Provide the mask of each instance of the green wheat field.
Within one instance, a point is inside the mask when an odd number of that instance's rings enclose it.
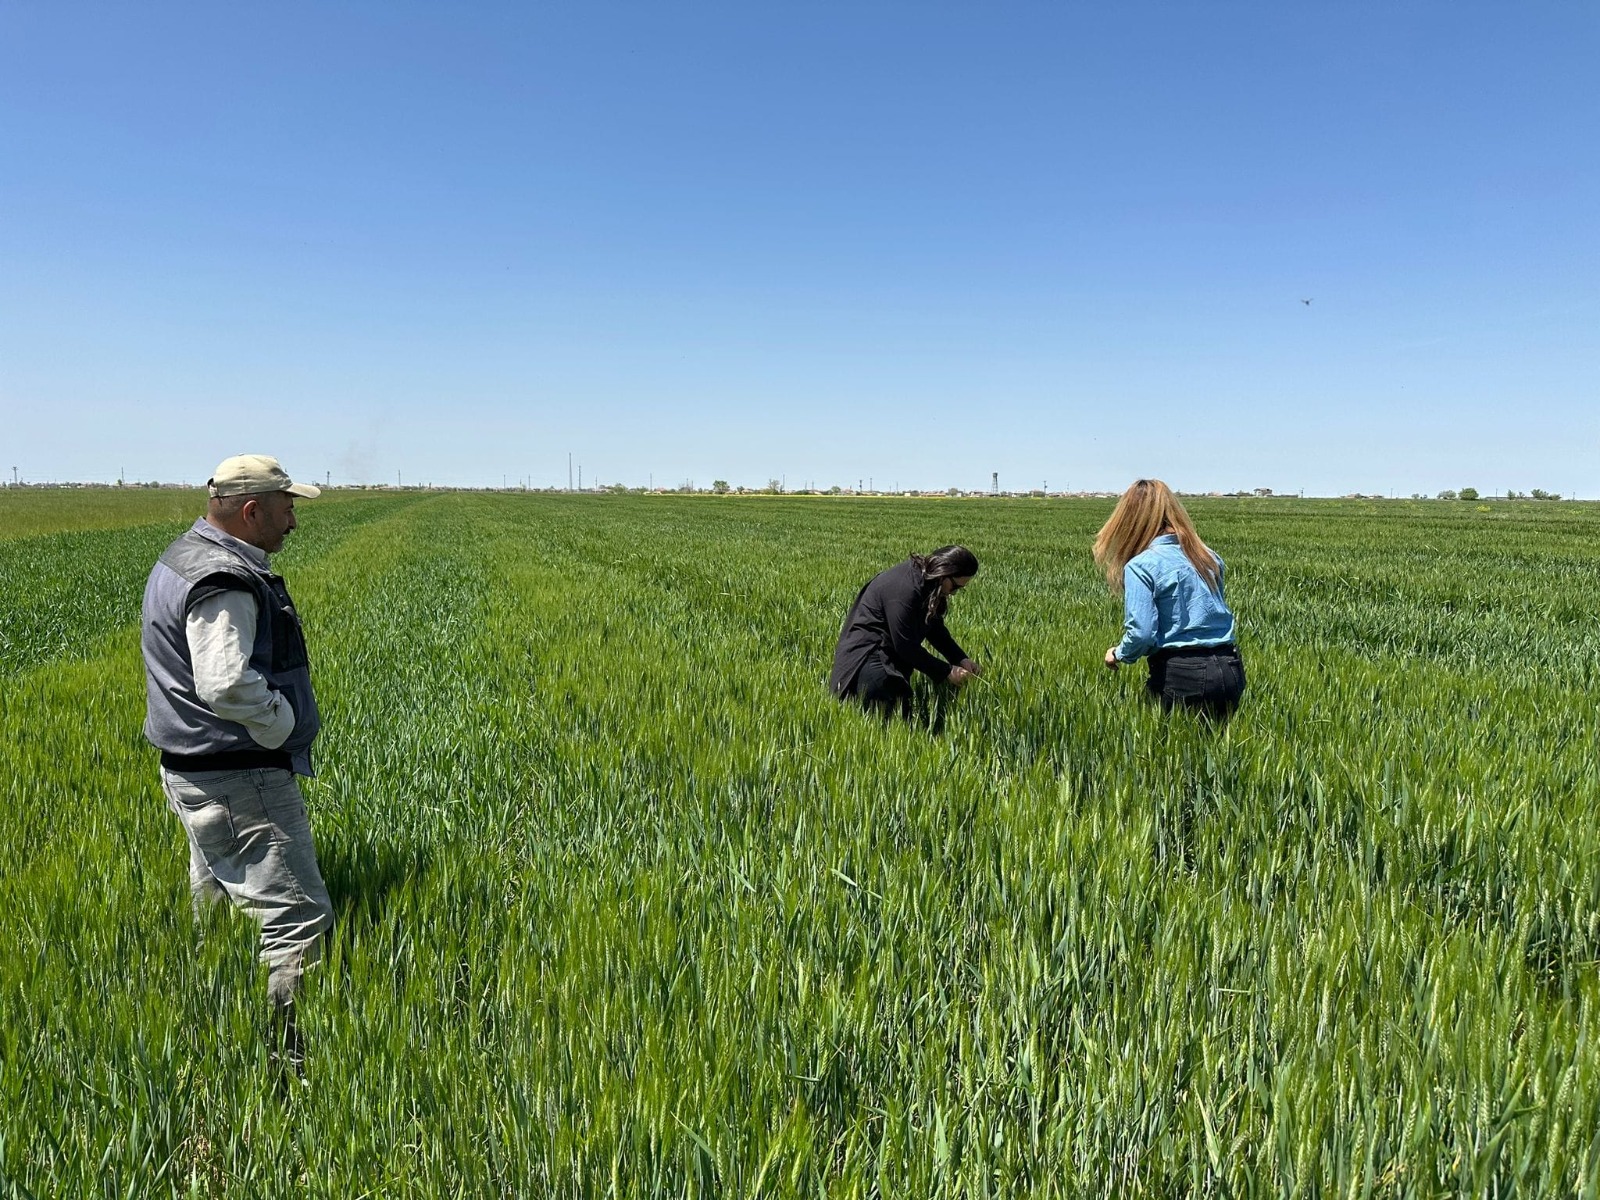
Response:
[[[202,508],[197,492],[3,492],[0,505],[0,1193],[8,1197],[469,1197],[1594,1196],[1600,1187],[1600,773],[1595,716],[1600,684],[1600,508],[1570,503],[1192,501],[1198,529],[1225,557],[1251,687],[1238,718],[1220,734],[1144,706],[1141,670],[1103,670],[1121,616],[1087,554],[1110,501],[939,501],[339,492],[300,505],[301,526],[277,561],[302,609],[326,722],[307,802],[340,925],[300,1005],[309,1052],[306,1086],[284,1089],[266,1061],[263,986],[249,921],[222,911],[197,930],[187,898],[185,846],[144,741],[137,610],[150,563]],[[860,583],[882,567],[949,541],[974,547],[983,572],[951,605],[950,628],[989,672],[955,698],[923,692],[924,727],[880,727],[825,694],[833,637]]]

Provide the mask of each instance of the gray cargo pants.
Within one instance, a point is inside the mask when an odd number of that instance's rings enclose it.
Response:
[[[288,770],[270,768],[195,772],[161,771],[162,783],[170,807],[184,824],[190,847],[190,884],[197,910],[225,896],[261,923],[261,961],[269,965],[268,997],[276,1010],[292,1004],[304,971],[318,959],[321,935],[333,926],[333,910],[317,862],[303,797],[295,776]]]

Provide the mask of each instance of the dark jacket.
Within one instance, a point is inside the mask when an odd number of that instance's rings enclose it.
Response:
[[[861,589],[846,618],[837,643],[829,687],[837,695],[849,695],[862,665],[875,654],[881,654],[889,673],[905,678],[913,668],[942,683],[953,667],[968,657],[945,628],[942,619],[927,620],[928,598],[941,583],[928,580],[910,559],[878,574]],[[924,648],[923,641],[930,641],[948,661],[942,661]]]

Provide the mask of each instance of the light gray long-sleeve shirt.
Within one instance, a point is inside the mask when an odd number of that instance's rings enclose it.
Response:
[[[262,675],[250,666],[250,656],[255,640],[259,609],[255,596],[247,591],[232,590],[214,594],[196,603],[187,616],[185,629],[198,697],[221,718],[241,724],[257,744],[272,751],[282,746],[295,728],[295,714],[286,696],[270,688]]]

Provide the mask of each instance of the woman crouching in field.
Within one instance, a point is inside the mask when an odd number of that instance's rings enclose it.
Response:
[[[949,597],[970,582],[980,568],[974,553],[962,546],[945,546],[925,556],[917,555],[876,575],[859,591],[839,634],[829,686],[837,697],[854,699],[887,720],[896,709],[909,720],[913,696],[908,676],[912,669],[959,687],[970,677],[980,674],[980,668],[958,645],[943,624]],[[927,640],[949,661],[942,661],[923,647]]]
[[[1163,481],[1139,479],[1125,492],[1095,540],[1093,553],[1111,588],[1124,594],[1125,620],[1123,641],[1107,650],[1104,662],[1111,669],[1149,655],[1148,693],[1168,711],[1175,707],[1198,710],[1210,718],[1226,719],[1238,705],[1245,688],[1245,675],[1234,637],[1234,617],[1224,601],[1224,566],[1220,557],[1200,540],[1185,509]]]

